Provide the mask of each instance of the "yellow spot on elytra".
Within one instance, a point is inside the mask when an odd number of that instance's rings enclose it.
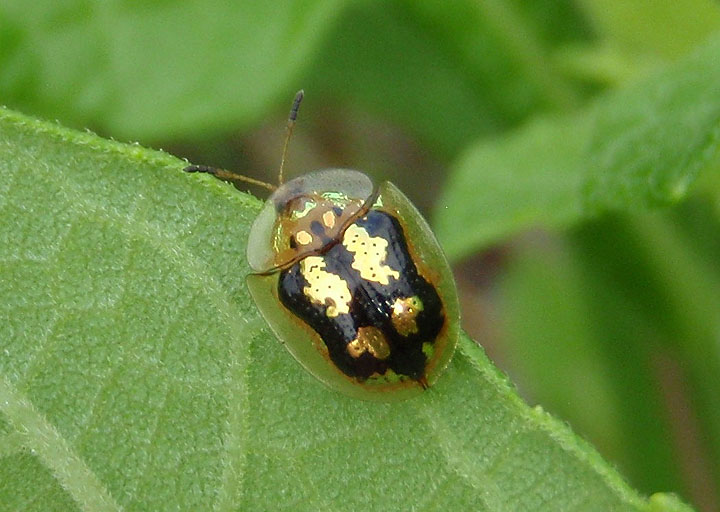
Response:
[[[359,327],[356,338],[347,345],[346,350],[353,358],[359,358],[363,353],[368,352],[374,357],[381,360],[389,357],[390,353],[390,348],[383,334],[378,328],[371,326]]]
[[[307,232],[308,231],[304,231],[300,230],[295,236],[296,241],[300,244],[303,245],[307,245],[311,243],[313,239],[312,235]]]
[[[399,272],[384,264],[387,254],[388,241],[380,237],[371,237],[365,229],[353,223],[346,231],[343,240],[343,244],[348,251],[354,254],[354,258],[351,267],[358,271],[363,279],[376,282],[385,285],[389,284],[389,277],[399,278]]]
[[[326,265],[323,257],[317,256],[309,256],[300,261],[300,272],[309,284],[303,289],[304,293],[313,303],[327,306],[326,313],[328,317],[336,317],[340,314],[349,314],[349,307],[352,297],[347,284],[340,276],[326,271]]]
[[[397,332],[403,336],[407,336],[418,332],[416,320],[417,315],[423,310],[423,304],[418,296],[403,298],[397,298],[392,307],[391,320]]]
[[[328,210],[322,215],[323,223],[324,223],[326,227],[331,229],[334,227],[335,223],[335,215],[333,211],[332,210]]]

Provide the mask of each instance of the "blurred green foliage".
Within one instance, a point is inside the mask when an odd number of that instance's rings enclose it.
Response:
[[[457,273],[465,291],[466,316],[490,319],[474,333],[529,398],[561,417],[587,438],[643,492],[675,491],[704,511],[720,509],[720,226],[718,220],[720,109],[719,49],[720,5],[713,0],[543,0],[535,2],[504,0],[443,2],[318,0],[226,3],[218,0],[181,2],[6,1],[0,5],[0,103],[16,110],[113,137],[164,147],[203,163],[250,169],[250,174],[272,176],[282,135],[282,120],[293,92],[303,86],[307,93],[291,163],[293,169],[338,165],[359,168],[399,183],[427,212],[433,207],[435,225],[451,257],[469,260]],[[482,250],[498,255],[490,270],[473,265]],[[486,311],[468,309],[481,298]]]

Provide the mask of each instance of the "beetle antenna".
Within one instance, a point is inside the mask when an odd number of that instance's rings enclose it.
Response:
[[[283,172],[288,152],[289,142],[291,138],[296,121],[301,101],[303,100],[304,94],[304,90],[300,89],[296,94],[291,107],[286,127],[286,136],[284,144],[278,177],[278,186],[283,184]]]
[[[288,118],[286,129],[286,136],[284,144],[278,177],[278,184],[277,186],[252,178],[229,171],[209,166],[201,165],[190,165],[184,168],[184,171],[191,173],[197,172],[210,174],[224,181],[237,182],[242,182],[261,187],[271,191],[277,190],[278,186],[283,185],[283,173],[288,152],[289,142],[291,138],[301,102],[304,96],[304,91],[301,90],[296,93]]]
[[[233,182],[243,182],[262,187],[271,191],[275,191],[277,188],[276,186],[253,178],[231,172],[226,170],[203,165],[191,165],[182,169],[186,172],[191,173],[197,172],[210,174],[221,180]]]

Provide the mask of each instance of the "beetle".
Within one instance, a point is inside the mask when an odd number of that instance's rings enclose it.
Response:
[[[277,186],[227,171],[206,166],[190,165],[184,171],[210,173],[223,180],[244,182],[264,187],[272,192],[251,227],[247,248],[248,263],[253,272],[246,279],[250,293],[267,323],[296,359],[312,374],[331,388],[356,398],[385,401],[406,398],[418,394],[434,384],[451,359],[459,333],[459,308],[456,288],[449,264],[428,224],[404,194],[388,181],[375,185],[363,172],[347,169],[318,170],[283,183],[283,171],[289,142],[304,92],[298,91],[290,111]]]

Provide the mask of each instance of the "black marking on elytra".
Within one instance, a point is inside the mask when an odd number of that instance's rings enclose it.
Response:
[[[340,276],[347,284],[352,296],[348,314],[341,314],[333,318],[326,316],[327,306],[313,303],[303,292],[307,282],[300,272],[300,262],[281,272],[278,287],[278,292],[282,304],[313,328],[323,340],[335,365],[347,375],[362,381],[374,373],[383,374],[389,369],[400,375],[422,382],[425,377],[426,357],[422,350],[424,343],[433,343],[443,327],[445,320],[442,303],[433,285],[419,275],[416,267],[409,253],[403,230],[396,218],[386,213],[371,209],[366,216],[354,222],[365,229],[371,237],[383,237],[388,243],[385,264],[400,273],[399,279],[390,278],[387,286],[361,278],[359,272],[351,267],[354,255],[347,250],[342,243],[335,243],[323,255],[326,271]],[[347,346],[357,335],[358,329],[364,326],[373,326],[381,330],[390,346],[390,357],[384,360],[377,359],[367,352],[354,359],[347,351]],[[399,335],[392,323],[392,306],[396,298],[418,296],[423,303],[423,309],[416,318],[418,332],[407,336]]]
[[[325,234],[325,228],[319,221],[315,220],[311,222],[310,227],[311,231],[316,235],[321,235]]]

